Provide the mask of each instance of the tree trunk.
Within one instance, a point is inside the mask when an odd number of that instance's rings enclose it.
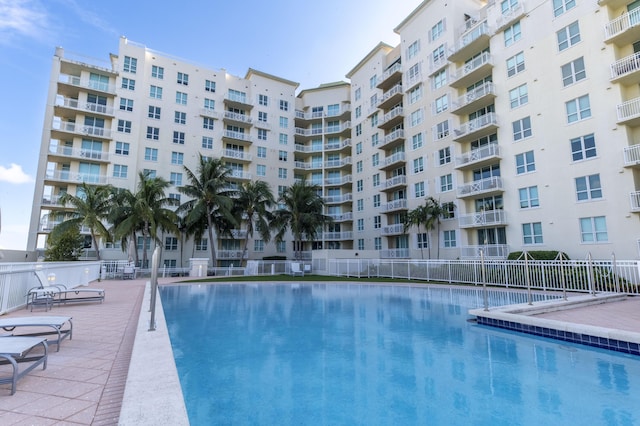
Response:
[[[213,238],[213,228],[211,219],[209,215],[207,217],[208,228],[207,228],[209,239],[210,247],[210,251],[212,263],[212,267],[216,269],[216,255]]]
[[[97,240],[95,234],[92,229],[91,233],[92,243],[96,251],[97,260],[99,261],[101,260],[100,255],[99,248],[97,244]]]

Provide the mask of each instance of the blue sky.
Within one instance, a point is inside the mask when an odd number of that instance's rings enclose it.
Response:
[[[189,0],[182,2],[133,1],[45,0],[0,0],[0,80],[3,88],[0,103],[0,207],[2,211],[2,228],[0,234],[0,248],[23,250],[26,246],[51,62],[55,47],[60,45],[65,51],[106,61],[110,52],[117,52],[119,37],[123,35],[150,48],[216,69],[223,68],[231,74],[243,77],[249,67],[298,82],[301,89],[312,88],[324,83],[347,79],[343,76],[381,40],[394,46],[401,40],[392,30],[420,4],[421,0],[325,0],[316,2],[303,0],[247,0],[243,1]]]

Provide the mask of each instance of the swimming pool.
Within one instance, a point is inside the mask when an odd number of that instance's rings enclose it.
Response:
[[[468,321],[467,309],[482,306],[482,292],[477,289],[333,284],[219,284],[213,285],[163,286],[160,291],[172,345],[191,425],[232,424],[445,424],[449,425],[640,424],[640,359],[633,356],[481,326]],[[524,302],[522,293],[491,292],[492,305]]]

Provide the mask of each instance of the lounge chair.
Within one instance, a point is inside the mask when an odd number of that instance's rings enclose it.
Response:
[[[297,262],[292,262],[291,265],[291,275],[296,276],[304,276],[304,272],[301,268],[301,264]]]
[[[7,337],[0,337],[0,365],[5,365],[10,364],[12,367],[12,375],[5,377],[0,377],[0,384],[11,383],[11,395],[15,394],[18,380],[41,364],[43,364],[43,370],[46,369],[48,353],[48,347],[46,339],[38,337],[20,337],[11,336]],[[32,364],[20,371],[17,363],[32,362]],[[44,353],[32,354],[32,351],[41,345]]]
[[[57,344],[57,351],[59,351],[61,342],[66,338],[72,339],[73,324],[72,323],[72,317],[64,316],[34,316],[30,317],[17,317],[0,319],[0,328],[8,332],[13,332],[16,328],[29,327],[49,328],[53,331],[44,331],[38,330],[32,333],[22,333],[18,336],[38,336],[57,335],[57,340],[48,340],[48,342]]]
[[[105,290],[93,288],[67,288],[67,286],[62,284],[50,284],[47,278],[42,271],[34,271],[40,285],[29,290],[27,294],[27,307],[31,306],[44,305],[46,309],[54,304],[62,304],[82,302],[103,302],[105,297]]]

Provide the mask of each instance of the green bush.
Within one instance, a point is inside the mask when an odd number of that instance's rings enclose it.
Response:
[[[263,260],[266,260],[283,261],[287,259],[286,256],[275,255],[273,256],[267,256],[263,257]]]
[[[555,260],[560,252],[555,250],[539,250],[537,251],[528,251],[527,253],[535,260]],[[524,260],[523,252],[521,251],[510,252],[507,259],[510,260]],[[563,252],[562,254],[564,260],[570,260],[567,254]]]

